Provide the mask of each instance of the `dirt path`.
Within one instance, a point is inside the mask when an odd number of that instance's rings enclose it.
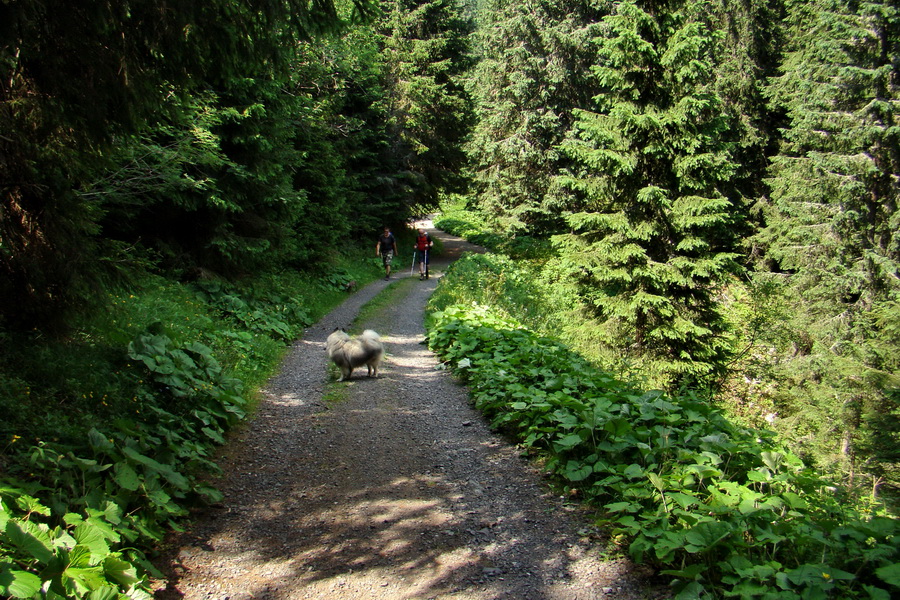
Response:
[[[270,382],[257,414],[224,460],[223,505],[200,518],[177,542],[170,561],[162,567],[173,575],[167,588],[157,593],[157,599],[260,599],[395,600],[441,598],[463,600],[537,600],[640,599],[656,597],[635,567],[625,560],[602,560],[592,542],[585,515],[548,491],[539,473],[521,458],[516,449],[492,433],[468,403],[466,391],[442,370],[424,344],[423,310],[442,269],[470,245],[435,230],[430,231],[445,242],[446,254],[432,266],[435,277],[422,282],[399,267],[395,282],[380,281],[367,286],[309,330],[294,346],[279,375]],[[390,285],[398,285],[394,302],[353,329],[373,328],[382,335],[388,353],[379,379],[369,379],[356,372],[350,382],[334,383],[325,361],[324,338],[337,326],[349,326],[362,305]]]

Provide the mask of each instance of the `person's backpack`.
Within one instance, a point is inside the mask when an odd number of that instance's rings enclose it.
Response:
[[[426,233],[425,235],[421,236],[417,236],[416,241],[416,246],[419,251],[427,250],[431,241],[430,235]]]

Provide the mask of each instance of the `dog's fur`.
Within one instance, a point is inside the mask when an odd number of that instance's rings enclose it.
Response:
[[[352,339],[343,329],[338,329],[328,336],[326,343],[326,351],[330,359],[340,368],[341,376],[337,381],[342,381],[350,378],[353,369],[366,365],[369,377],[378,377],[378,368],[384,353],[384,349],[378,334],[372,330],[367,330],[357,337]]]

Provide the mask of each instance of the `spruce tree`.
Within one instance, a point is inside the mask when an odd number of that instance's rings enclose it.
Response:
[[[254,0],[238,3],[227,0],[169,2],[107,3],[49,0],[45,2],[7,2],[0,4],[0,217],[0,321],[24,327],[63,321],[66,308],[89,299],[122,261],[107,245],[98,222],[106,210],[102,198],[79,193],[109,170],[114,147],[144,133],[173,105],[172,96],[183,99],[210,86],[221,91],[223,83],[240,77],[268,78],[286,72],[295,42],[327,29],[333,29],[340,21],[331,0]],[[367,0],[351,3],[363,12],[371,7]]]
[[[479,209],[498,222],[501,228],[514,232],[543,234],[560,230],[559,208],[554,201],[552,178],[562,158],[555,149],[572,123],[572,109],[590,101],[589,65],[592,56],[589,42],[591,22],[599,13],[592,3],[576,0],[560,0],[555,2],[487,0],[479,4],[477,46],[479,61],[470,78],[469,87],[475,101],[477,120],[468,150],[471,157],[474,182],[474,197]]]
[[[900,18],[896,2],[823,0],[815,3],[795,1],[787,2],[786,49],[781,75],[771,79],[768,89],[774,109],[786,114],[783,142],[770,167],[770,201],[764,205],[766,226],[752,241],[764,252],[765,266],[782,283],[791,303],[797,308],[792,321],[794,344],[776,368],[784,383],[778,396],[782,417],[788,422],[805,423],[804,442],[812,453],[853,473],[855,450],[860,443],[877,452],[875,436],[885,436],[884,423],[892,422],[896,446],[898,405],[896,394],[900,351],[896,335],[900,294],[900,211],[898,205],[900,170]],[[870,464],[875,472],[893,471],[897,479],[897,456]]]
[[[197,266],[225,278],[287,265],[305,268],[322,257],[322,240],[346,238],[351,227],[347,214],[362,204],[354,182],[347,176],[346,115],[342,115],[344,87],[353,68],[340,37],[297,45],[290,74],[278,78],[239,78],[224,83],[219,93],[195,93],[152,127],[133,144],[119,144],[112,169],[78,193],[87,198],[103,196],[106,215],[100,221],[105,239],[148,249],[158,257],[158,266],[174,274],[198,273]]]
[[[571,192],[566,219],[572,233],[556,236],[563,266],[580,285],[581,295],[604,325],[605,342],[614,348],[621,348],[658,383],[672,385],[704,380],[722,368],[727,349],[721,338],[724,327],[716,305],[716,295],[735,268],[735,193],[730,183],[737,169],[731,158],[731,124],[714,89],[714,52],[719,39],[711,19],[710,3],[699,1],[666,3],[636,0],[616,3],[614,12],[602,20],[593,75],[598,90],[593,110],[579,110],[572,135],[560,148],[576,165],[558,181]]]
[[[414,213],[437,208],[438,193],[460,191],[465,187],[465,156],[461,148],[471,122],[471,103],[461,78],[471,63],[468,39],[472,24],[464,17],[461,4],[453,0],[391,0],[384,5],[384,13],[376,25],[382,49],[384,95],[381,108],[386,118],[391,142],[384,150],[398,168],[394,191]]]
[[[747,229],[739,232],[742,238],[751,235],[756,221],[750,211],[752,204],[766,193],[764,179],[773,140],[777,136],[778,115],[770,113],[765,96],[766,78],[776,72],[781,49],[781,3],[764,0],[716,0],[707,5],[717,34],[722,36],[713,49],[714,73],[712,88],[723,102],[722,110],[729,115],[733,145],[731,149],[737,170],[731,182],[734,189],[745,201],[736,204],[735,209],[746,209],[749,213],[740,217],[746,222]]]

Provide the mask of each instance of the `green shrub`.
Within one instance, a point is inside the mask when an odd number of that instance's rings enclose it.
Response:
[[[513,315],[528,328],[545,335],[553,335],[602,368],[613,371],[624,378],[638,378],[644,375],[639,365],[629,363],[622,352],[601,342],[598,333],[601,325],[588,317],[578,301],[573,288],[554,273],[553,261],[535,260],[531,261],[515,260],[503,254],[486,253],[482,254],[467,254],[454,263],[429,302],[430,310],[437,310],[456,303],[468,304],[472,302],[487,305],[508,315]]]
[[[516,435],[523,445],[545,455],[547,468],[603,512],[603,520],[626,539],[633,558],[653,563],[674,578],[679,598],[730,597],[769,599],[808,598],[887,598],[900,591],[900,525],[869,506],[851,506],[830,483],[818,477],[795,456],[774,444],[768,433],[732,425],[714,406],[692,395],[671,396],[659,391],[643,392],[601,371],[553,339],[541,337],[508,318],[477,305],[455,305],[433,314],[429,345],[467,381],[475,404],[496,426]]]
[[[492,226],[485,217],[476,212],[465,209],[458,205],[447,205],[440,216],[435,221],[436,227],[451,234],[461,237],[471,242],[497,252],[506,254],[517,259],[544,259],[554,254],[550,241],[527,235],[515,235]]]
[[[145,584],[146,561],[133,544],[146,547],[149,541],[159,541],[199,498],[219,500],[222,496],[203,481],[205,475],[218,469],[211,460],[213,447],[224,442],[225,431],[246,415],[241,381],[227,375],[206,346],[198,342],[179,346],[156,325],[136,337],[128,346],[128,356],[145,376],[130,403],[130,410],[120,410],[117,418],[86,430],[81,440],[40,441],[29,450],[16,474],[29,483],[23,486],[5,485],[1,492],[0,521],[5,521],[0,541],[0,593],[21,598],[33,597],[45,583],[56,597],[87,598],[150,597],[135,586]]]
[[[31,598],[149,599],[148,575],[158,576],[143,554],[178,524],[192,506],[222,498],[208,481],[218,470],[212,456],[229,431],[251,409],[255,387],[271,375],[288,344],[308,325],[347,297],[342,282],[353,277],[360,286],[380,276],[378,267],[358,258],[341,258],[326,274],[316,277],[294,273],[268,274],[237,285],[211,281],[186,285],[149,275],[138,289],[109,294],[107,308],[76,324],[66,339],[46,339],[38,333],[0,335],[0,410],[5,417],[0,421],[0,597]]]
[[[89,510],[87,516],[68,512],[55,524],[50,522],[51,510],[22,489],[0,485],[0,593],[11,598],[89,598],[149,600],[153,597],[146,591],[148,581],[135,564],[144,560],[132,550],[113,551],[112,546],[121,544],[122,538],[115,528],[124,518],[120,508],[111,502],[102,510]]]
[[[192,284],[202,299],[212,307],[220,311],[224,317],[234,320],[244,329],[255,334],[263,334],[278,340],[287,341],[295,339],[306,326],[310,325],[312,321],[299,300],[279,295],[263,297],[256,294],[251,290],[247,293],[242,293],[238,288],[216,281],[205,281]],[[333,279],[329,279],[327,285],[334,285]]]

